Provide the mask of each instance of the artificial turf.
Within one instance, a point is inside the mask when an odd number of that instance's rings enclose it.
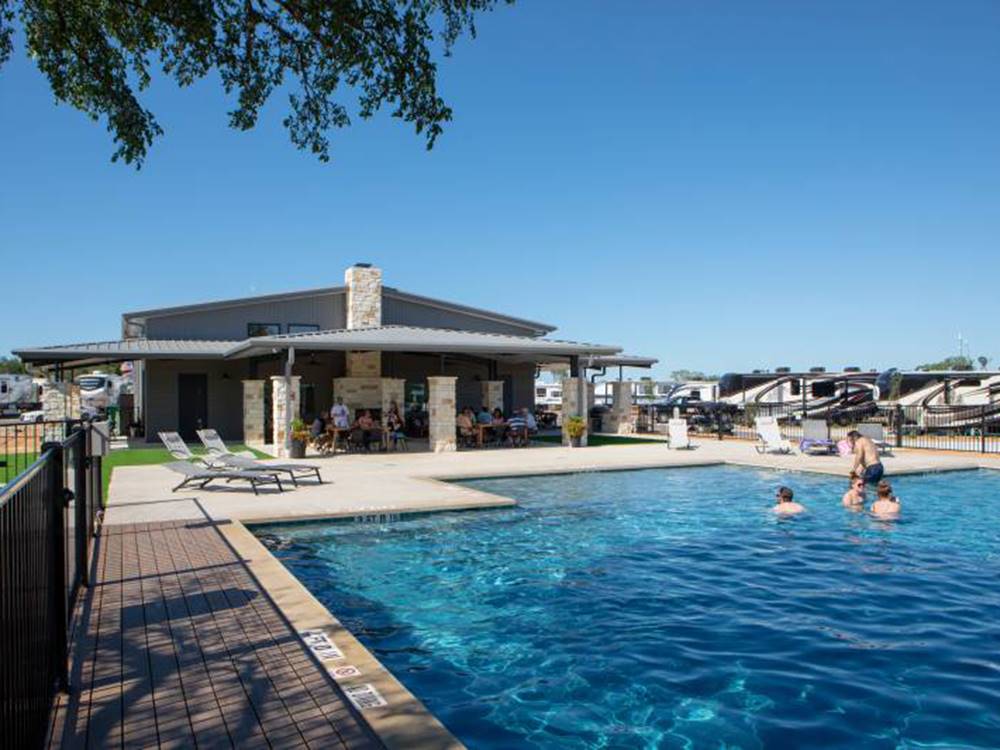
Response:
[[[596,447],[610,445],[627,445],[645,443],[665,443],[665,441],[648,438],[607,435],[598,435],[588,435],[587,442],[588,447]],[[542,435],[534,436],[532,440],[537,442],[556,443],[562,443],[562,435]]]

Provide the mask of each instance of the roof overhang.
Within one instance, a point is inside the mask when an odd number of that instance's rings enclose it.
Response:
[[[604,355],[593,357],[589,360],[588,367],[593,368],[620,367],[651,368],[660,361],[656,358],[645,357],[637,356],[620,354],[622,355]]]

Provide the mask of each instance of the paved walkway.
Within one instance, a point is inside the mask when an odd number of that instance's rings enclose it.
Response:
[[[209,748],[323,747],[332,749],[381,747],[322,667],[313,658],[217,526],[202,520],[105,526],[94,552],[95,585],[84,592],[78,610],[71,698],[61,700],[52,728],[51,747],[78,748],[142,747]]]
[[[108,524],[201,517],[204,512],[214,519],[238,519],[244,521],[286,520],[399,512],[492,507],[513,504],[512,500],[437,479],[472,477],[726,463],[774,469],[820,472],[837,475],[845,482],[851,459],[837,456],[759,455],[749,441],[697,440],[693,450],[670,450],[663,442],[584,448],[543,447],[520,449],[494,449],[436,454],[430,452],[312,457],[306,461],[321,467],[324,484],[302,482],[299,487],[282,493],[263,488],[257,497],[243,485],[219,483],[203,490],[170,492],[178,477],[159,465],[116,468],[111,482]],[[1000,467],[1000,458],[968,453],[946,453],[923,450],[897,450],[895,456],[883,459],[889,476],[916,472],[970,469],[980,466]]]

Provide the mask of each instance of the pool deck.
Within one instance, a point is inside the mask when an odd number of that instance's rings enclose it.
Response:
[[[94,548],[91,585],[79,598],[72,641],[72,694],[60,698],[52,723],[49,747],[228,747],[419,748],[449,750],[463,746],[250,533],[243,523],[510,506],[515,501],[441,480],[467,478],[723,464],[846,475],[850,461],[839,457],[760,456],[749,442],[705,440],[692,450],[670,451],[662,442],[574,450],[558,447],[435,454],[427,453],[355,455],[308,459],[323,468],[324,484],[306,483],[283,493],[263,489],[259,496],[235,485],[171,493],[178,477],[160,466],[122,467],[113,472],[106,522]],[[1000,458],[902,449],[885,461],[888,475],[1000,467]]]

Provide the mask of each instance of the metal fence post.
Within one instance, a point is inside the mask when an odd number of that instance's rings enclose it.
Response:
[[[903,431],[903,416],[904,418],[903,407],[897,403],[895,411],[895,447],[902,447]]]
[[[80,434],[73,454],[74,466],[75,530],[75,540],[77,572],[80,584],[84,586],[89,586],[89,547],[88,494],[86,490],[87,482],[89,425],[78,427]]]
[[[980,431],[980,452],[985,454],[986,450],[987,415],[985,406],[981,406]]]
[[[51,554],[50,605],[53,616],[50,623],[52,656],[55,662],[59,689],[64,692],[69,691],[68,667],[67,628],[68,623],[67,604],[66,560],[64,518],[66,496],[64,492],[64,453],[61,443],[54,442],[41,445],[41,452],[51,451],[51,462],[49,466],[48,491],[44,501],[50,518],[49,539]]]

